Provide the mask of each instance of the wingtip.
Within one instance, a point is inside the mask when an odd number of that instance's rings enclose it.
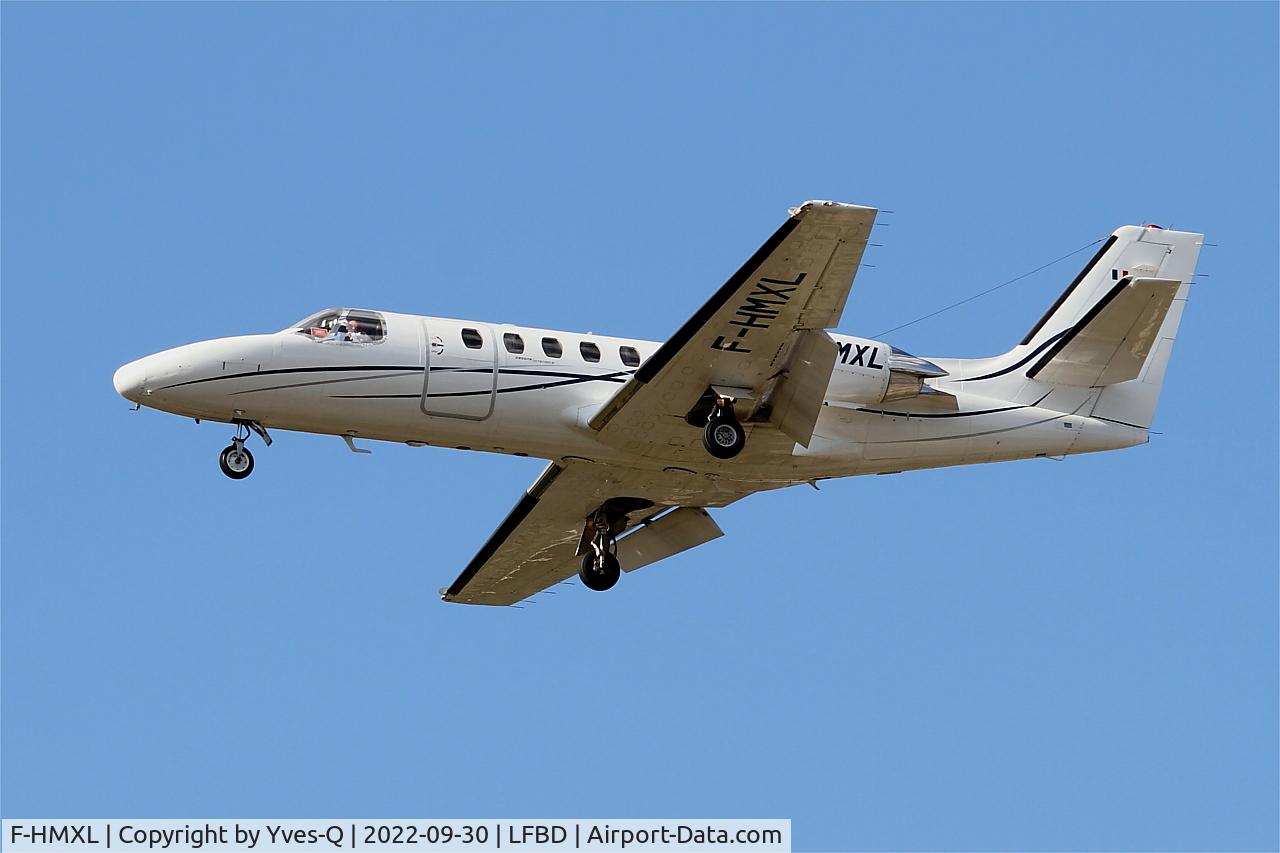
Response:
[[[828,200],[809,200],[788,210],[789,214],[794,218],[802,218],[809,210],[823,208],[834,208],[876,212],[877,208]]]

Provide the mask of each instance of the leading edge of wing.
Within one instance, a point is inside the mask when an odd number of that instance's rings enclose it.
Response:
[[[444,601],[451,601],[461,594],[467,585],[492,557],[503,543],[537,505],[542,495],[566,469],[553,461],[526,491],[514,507],[451,585],[440,592]]]
[[[809,211],[816,209],[849,209],[861,211],[876,211],[876,208],[825,200],[810,200],[788,211],[790,216],[731,277],[648,359],[643,363],[626,383],[589,422],[590,429],[601,431],[627,401],[644,385],[653,379],[721,308],[732,299],[746,281],[792,233]]]

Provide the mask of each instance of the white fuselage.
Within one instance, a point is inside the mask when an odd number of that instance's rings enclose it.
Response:
[[[130,401],[183,416],[224,422],[253,421],[269,428],[558,459],[575,457],[642,468],[666,465],[660,457],[635,456],[597,441],[587,421],[660,346],[654,342],[386,312],[366,312],[382,321],[377,341],[318,339],[300,327],[273,334],[216,339],[168,350],[125,365],[115,374],[116,389]],[[1078,406],[1042,408],[1025,393],[989,396],[1006,385],[964,382],[967,366],[982,361],[936,360],[949,375],[929,379],[927,394],[883,401],[890,378],[886,365],[890,347],[880,342],[833,334],[844,350],[832,373],[823,410],[808,447],[793,445],[789,454],[747,452],[728,463],[707,456],[703,474],[784,482],[1096,451],[1145,443],[1147,430],[1088,417],[1087,395]],[[700,428],[689,426],[690,442],[699,441]],[[848,364],[861,347],[865,358]]]

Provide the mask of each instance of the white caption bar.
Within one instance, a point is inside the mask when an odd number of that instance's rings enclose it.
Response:
[[[120,851],[124,853],[167,851],[214,853],[250,851],[370,851],[478,853],[501,850],[534,853],[645,851],[764,853],[791,852],[791,821],[787,819],[718,819],[514,820],[510,819],[404,820],[161,820],[133,819],[71,820],[3,820],[3,849],[15,853],[53,853],[57,851]]]

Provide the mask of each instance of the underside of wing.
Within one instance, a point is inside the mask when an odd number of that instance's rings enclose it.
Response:
[[[771,442],[753,434],[752,445],[759,454],[808,443],[838,349],[824,330],[838,323],[876,215],[874,208],[828,202],[809,202],[793,210],[785,223],[634,375],[589,422],[603,442],[639,455],[674,460],[697,451],[697,414],[710,393],[733,398],[738,418],[775,433]]]
[[[552,463],[539,477],[454,582],[441,593],[445,601],[471,604],[510,605],[572,577],[578,570],[584,542],[584,531],[597,511],[606,510],[614,524],[622,571],[629,571],[722,535],[702,507],[723,506],[753,492],[784,486],[789,483],[738,483],[677,472],[646,471],[574,461]]]

